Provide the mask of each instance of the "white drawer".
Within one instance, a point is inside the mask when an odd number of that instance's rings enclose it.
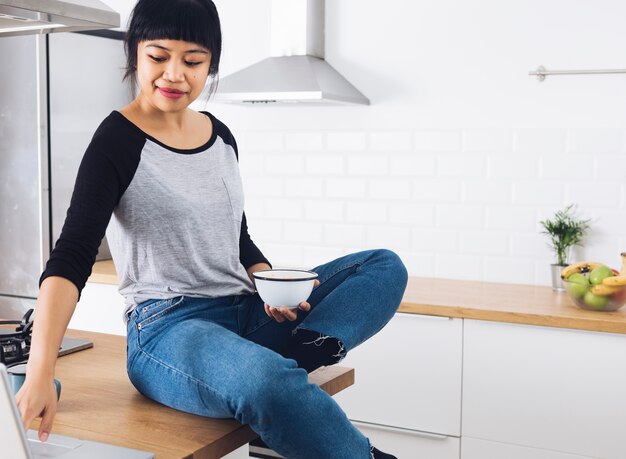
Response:
[[[69,324],[69,328],[126,336],[126,328],[123,319],[123,313],[125,309],[124,298],[119,294],[117,286],[113,285],[93,283],[88,282],[82,292],[81,298]]]
[[[355,423],[355,426],[365,435],[369,438],[372,445],[378,449],[386,453],[391,454],[401,459],[421,458],[436,459],[459,459],[460,455],[460,442],[459,438],[439,435],[431,435],[380,426],[370,425]]]
[[[559,459],[599,459],[588,456],[583,456],[570,454],[551,450],[539,449],[504,443],[495,442],[479,439],[462,437],[461,442],[461,459]]]
[[[626,422],[626,365],[626,335],[472,320],[466,320],[464,327],[463,414],[463,436],[525,446],[539,449],[564,452],[585,457],[600,457],[604,459],[624,459],[626,455],[626,438],[623,433]]]
[[[348,354],[342,365],[355,367],[355,384],[334,397],[353,420],[460,437],[462,352],[462,320],[430,316],[398,313],[382,331]]]
[[[250,457],[249,454],[249,447],[247,443],[246,445],[245,445],[226,455],[221,458],[223,459],[247,459]]]

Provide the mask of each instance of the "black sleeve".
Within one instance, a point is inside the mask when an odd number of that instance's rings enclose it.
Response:
[[[251,266],[257,263],[266,263],[271,266],[269,262],[252,240],[248,232],[246,217],[244,211],[242,218],[240,239],[239,243],[240,255],[240,261],[246,270]]]
[[[64,277],[76,285],[80,294],[91,272],[99,246],[103,238],[114,208],[127,188],[137,168],[142,145],[130,145],[138,139],[132,139],[115,129],[111,129],[108,117],[96,132],[81,161],[70,204],[61,234],[53,250],[39,281],[40,285],[46,277],[55,276]]]

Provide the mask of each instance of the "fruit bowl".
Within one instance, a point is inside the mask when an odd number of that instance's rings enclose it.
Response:
[[[590,283],[588,275],[581,274],[568,279],[563,279],[563,284],[568,295],[574,304],[583,309],[593,311],[616,311],[626,304],[626,285],[613,288],[611,292],[607,292],[604,285],[595,285]],[[588,279],[585,284],[582,278]]]

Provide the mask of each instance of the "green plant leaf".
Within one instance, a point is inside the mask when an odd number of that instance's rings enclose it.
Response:
[[[567,252],[569,248],[576,245],[581,246],[582,240],[590,226],[591,219],[585,220],[577,219],[573,214],[576,205],[571,204],[564,209],[556,212],[553,220],[546,219],[539,222],[544,228],[543,234],[547,234],[550,239],[550,245],[555,252],[557,264],[563,265],[567,265]]]

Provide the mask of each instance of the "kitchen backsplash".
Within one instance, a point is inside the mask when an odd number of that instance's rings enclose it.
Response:
[[[246,193],[246,207],[252,236],[276,267],[310,267],[346,253],[367,248],[386,247],[395,250],[402,257],[411,275],[547,285],[552,254],[537,222],[569,203],[577,203],[580,216],[592,218],[592,230],[585,240],[585,247],[574,252],[575,258],[599,260],[614,266],[619,265],[619,250],[626,250],[626,131],[618,129],[477,129],[374,131],[264,131],[239,131],[240,162]]]
[[[626,3],[620,0],[585,2],[529,0],[515,3],[490,0],[434,0],[417,2],[405,0],[326,0],[325,59],[371,100],[371,106],[266,105],[249,106],[199,103],[197,108],[210,110],[230,127],[238,141],[251,235],[276,266],[311,267],[347,252],[374,247],[390,247],[400,254],[412,275],[549,285],[552,255],[538,222],[570,203],[578,204],[580,216],[594,218],[584,249],[576,249],[573,258],[599,260],[618,268],[626,240],[626,75],[550,76],[542,83],[527,73],[542,64],[549,69],[624,69],[624,55]],[[224,76],[268,57],[270,49],[270,0],[215,0],[221,16],[224,42],[220,72]],[[107,0],[122,5],[126,0]]]

